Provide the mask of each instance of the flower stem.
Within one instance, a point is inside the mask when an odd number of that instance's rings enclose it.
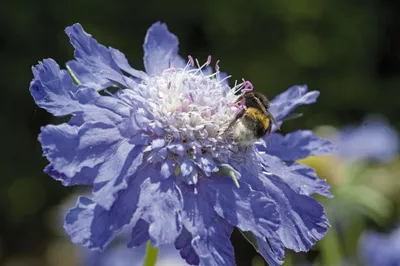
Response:
[[[320,265],[339,265],[342,263],[343,255],[338,235],[335,227],[331,227],[328,231],[325,237],[321,240],[320,239],[319,245],[322,252],[321,257],[322,260]]]
[[[153,247],[150,240],[149,242],[148,240],[146,248],[146,253],[144,263],[143,265],[146,266],[155,266],[158,254],[158,249]]]

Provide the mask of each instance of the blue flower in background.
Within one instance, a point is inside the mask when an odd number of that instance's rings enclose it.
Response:
[[[400,266],[400,228],[396,228],[391,234],[380,233],[372,231],[365,231],[360,239],[359,248],[360,255],[362,258],[366,266]]]
[[[107,249],[103,252],[99,251],[92,251],[86,248],[81,247],[80,254],[81,262],[82,266],[142,266],[144,261],[145,251],[145,245],[143,245],[134,249],[127,249],[125,244],[120,243]],[[159,254],[156,266],[183,266],[187,265],[185,261],[181,258],[178,252],[173,245],[168,245],[166,246],[162,246],[159,251]]]
[[[343,158],[350,160],[373,160],[383,162],[391,161],[397,154],[399,150],[399,141],[397,133],[383,118],[377,117],[371,117],[364,120],[360,126],[350,126],[343,128],[334,141],[338,147],[339,155]]]
[[[66,216],[64,226],[73,241],[94,250],[103,250],[122,230],[131,227],[131,238],[127,247],[137,247],[150,240],[155,247],[173,243],[187,263],[193,265],[234,265],[234,251],[229,238],[234,227],[254,235],[258,250],[270,265],[282,265],[285,247],[296,251],[306,251],[325,235],[329,225],[323,208],[311,195],[315,193],[330,197],[329,186],[317,177],[314,170],[294,161],[310,156],[330,153],[334,150],[330,142],[318,138],[309,131],[297,131],[285,136],[276,133],[245,150],[227,136],[218,133],[235,118],[237,110],[233,103],[248,89],[250,82],[244,81],[231,88],[227,82],[227,75],[219,71],[218,60],[213,74],[210,65],[211,57],[202,65],[190,57],[187,64],[178,54],[178,39],[162,23],[154,23],[148,31],[144,43],[144,64],[146,73],[132,68],[123,54],[114,48],[102,46],[78,24],[65,29],[75,50],[75,60],[67,63],[67,71],[62,69],[51,59],[46,59],[33,68],[34,78],[29,89],[37,105],[57,116],[71,116],[68,123],[44,126],[39,136],[44,155],[51,162],[45,169],[46,173],[66,186],[89,185],[93,187],[91,199],[81,195],[75,208],[71,209]],[[271,101],[270,111],[280,123],[297,106],[315,102],[320,92],[315,91],[307,92],[307,86],[293,86]],[[108,91],[108,87],[114,87],[114,92]]]

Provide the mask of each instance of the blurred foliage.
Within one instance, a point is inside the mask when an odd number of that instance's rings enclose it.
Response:
[[[321,90],[321,97],[315,105],[303,108],[305,116],[284,125],[283,132],[299,128],[311,128],[320,124],[339,126],[361,119],[365,114],[378,112],[386,116],[393,125],[400,129],[398,100],[400,77],[400,38],[398,34],[400,23],[398,16],[400,2],[388,0],[343,1],[309,0],[260,0],[242,1],[238,0],[200,1],[168,0],[128,1],[77,0],[63,1],[41,0],[6,0],[1,2],[0,31],[1,87],[5,93],[0,100],[0,118],[3,153],[1,153],[0,219],[0,266],[7,260],[9,265],[52,265],[42,258],[54,235],[48,227],[49,210],[75,189],[65,187],[43,174],[42,169],[46,164],[37,141],[40,126],[52,122],[49,114],[35,106],[27,88],[33,76],[29,68],[43,58],[53,57],[60,65],[73,57],[73,51],[63,30],[67,26],[79,21],[100,43],[117,48],[125,53],[133,67],[142,69],[142,44],[147,28],[157,20],[164,21],[179,38],[181,55],[190,54],[204,61],[209,53],[221,61],[221,69],[230,73],[234,79],[246,78],[254,84],[257,90],[265,92],[270,98],[290,86],[296,84],[308,84],[310,89]],[[351,200],[360,203],[360,208],[375,221],[386,218],[389,213],[383,212],[396,196],[390,179],[377,193],[375,189],[384,183],[375,177],[387,171],[398,171],[398,164],[382,169],[377,166],[369,169],[371,178],[368,186],[350,182],[342,188],[336,188],[342,181],[342,176],[326,175],[330,171],[336,173],[337,169],[329,168],[335,161],[325,162],[323,176],[333,176],[330,181],[341,196],[333,201],[340,205]],[[247,266],[256,254],[250,244],[243,244],[241,233],[235,231],[232,238],[235,244],[238,264]],[[362,196],[366,189],[375,191],[374,204],[370,205]],[[347,191],[348,187],[361,189],[358,195],[353,195]],[[260,265],[256,256],[255,265]]]

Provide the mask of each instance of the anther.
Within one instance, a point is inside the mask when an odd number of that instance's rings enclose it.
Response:
[[[219,72],[220,66],[219,68],[219,64],[220,60],[217,60],[215,66],[216,71]]]
[[[193,57],[189,55],[188,58],[191,66],[194,67],[195,64],[194,61]]]
[[[245,93],[253,91],[254,86],[252,84],[250,81],[247,81],[243,80],[244,83],[243,84],[244,88],[240,91],[243,93]]]
[[[211,63],[212,58],[210,54],[207,59],[206,66],[207,64],[207,66],[211,64]]]

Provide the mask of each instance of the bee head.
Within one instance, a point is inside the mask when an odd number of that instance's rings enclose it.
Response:
[[[269,108],[270,104],[266,96],[260,93],[256,92],[250,92],[252,93],[247,93],[243,95],[246,101],[245,103],[246,107],[253,107],[259,109],[260,107],[260,102],[266,110]]]

